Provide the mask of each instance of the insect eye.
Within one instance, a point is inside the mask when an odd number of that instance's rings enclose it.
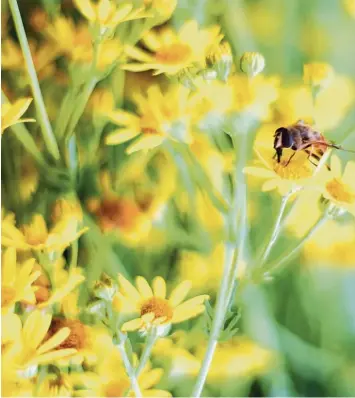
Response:
[[[281,146],[284,148],[290,148],[293,144],[293,140],[292,136],[288,130],[289,129],[283,128],[278,128],[280,129],[276,130],[275,135],[277,134],[278,137],[281,137]]]

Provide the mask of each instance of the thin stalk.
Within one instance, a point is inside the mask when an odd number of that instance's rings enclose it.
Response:
[[[142,395],[138,381],[133,367],[130,362],[128,355],[124,346],[124,340],[117,344],[117,347],[120,352],[123,362],[126,371],[131,383],[131,387],[134,392],[136,397],[142,397]]]
[[[57,143],[51,127],[44,103],[38,80],[35,69],[30,50],[22,20],[18,5],[16,0],[9,0],[9,4],[13,18],[16,30],[26,65],[35,102],[39,118],[39,122],[41,126],[42,135],[48,150],[55,160],[60,160],[60,155]]]
[[[276,220],[274,226],[271,236],[271,237],[263,254],[261,258],[258,266],[261,267],[266,262],[275,243],[282,229],[282,221],[286,208],[288,201],[290,197],[293,193],[293,191],[289,192],[289,193],[282,197],[282,199],[278,215]]]
[[[191,396],[196,397],[200,397],[204,386],[213,357],[218,341],[220,330],[224,321],[226,305],[226,295],[230,278],[230,272],[235,259],[236,253],[235,249],[232,245],[228,244],[226,246],[226,253],[223,276],[218,293],[215,311],[210,334],[205,355]]]
[[[320,218],[308,232],[299,242],[289,253],[274,264],[268,268],[267,273],[271,275],[272,274],[281,270],[283,266],[297,254],[311,236],[329,219],[329,217],[327,213],[322,217]]]
[[[136,369],[135,373],[137,378],[141,372],[144,368],[146,364],[149,359],[152,349],[154,345],[157,340],[157,330],[154,328],[149,334],[147,337],[146,343],[140,359],[139,364]]]

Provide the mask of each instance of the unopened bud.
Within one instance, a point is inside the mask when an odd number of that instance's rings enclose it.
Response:
[[[241,71],[248,75],[250,77],[254,77],[258,74],[262,72],[265,66],[265,59],[261,53],[257,52],[245,52],[242,56],[240,60],[240,67]]]
[[[230,73],[233,64],[233,60],[231,48],[227,41],[224,41],[219,44],[213,47],[213,48],[207,55],[206,60],[207,66],[211,69],[216,72],[216,77],[222,81],[226,81]]]
[[[105,301],[112,301],[114,296],[117,291],[117,287],[113,282],[111,278],[110,278],[106,275],[104,275],[101,281],[97,281],[94,287],[94,293],[96,297],[104,300]]]
[[[334,76],[334,70],[330,64],[324,63],[312,63],[308,64],[305,64],[304,67],[303,79],[305,84],[308,84],[315,88],[324,88],[329,85],[332,80]]]
[[[75,219],[80,222],[81,222],[83,218],[83,214],[81,205],[78,199],[70,195],[57,199],[54,203],[51,214],[52,221],[55,223],[67,218]]]

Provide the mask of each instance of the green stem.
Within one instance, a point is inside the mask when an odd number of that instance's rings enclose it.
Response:
[[[274,274],[276,272],[280,272],[284,265],[285,265],[296,255],[312,235],[329,219],[327,212],[323,217],[319,218],[319,219],[315,224],[308,232],[300,241],[289,253],[274,264],[269,267],[266,274],[270,275]]]
[[[140,359],[139,364],[136,369],[135,373],[137,378],[141,372],[144,368],[146,364],[149,359],[152,349],[158,337],[156,328],[152,329],[152,330],[147,337],[146,343]]]
[[[282,225],[281,225],[288,201],[290,197],[293,193],[293,191],[290,191],[289,193],[282,197],[282,199],[278,215],[272,232],[271,237],[258,265],[260,267],[262,267],[265,262],[266,262],[275,243],[282,229]]]
[[[77,265],[78,257],[78,240],[77,240],[73,242],[71,246],[71,258],[69,268],[69,274],[71,274],[73,272]]]
[[[136,397],[142,397],[142,395],[136,375],[133,366],[132,366],[125,348],[124,343],[125,339],[121,339],[120,343],[117,344],[117,347],[120,352],[123,362],[126,371],[131,383],[131,387],[134,392]]]
[[[30,82],[36,106],[38,112],[39,120],[44,141],[49,152],[55,160],[60,160],[60,155],[57,143],[51,127],[44,103],[38,80],[35,69],[26,35],[18,5],[16,0],[9,0],[9,4],[13,18],[18,37],[22,50],[28,72],[30,78]]]
[[[226,244],[226,254],[222,279],[218,293],[215,311],[210,334],[205,355],[192,393],[192,397],[200,397],[204,386],[213,357],[218,342],[220,330],[224,322],[226,306],[226,295],[230,278],[230,272],[235,259],[236,253],[235,248],[230,244]]]

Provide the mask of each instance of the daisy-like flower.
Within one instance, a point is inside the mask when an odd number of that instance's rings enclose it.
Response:
[[[169,299],[166,298],[166,284],[163,278],[159,277],[154,278],[152,285],[153,290],[149,285],[145,278],[139,276],[135,279],[137,288],[121,275],[118,276],[120,290],[117,294],[118,301],[126,310],[138,313],[139,317],[123,324],[122,329],[123,332],[138,330],[143,332],[148,331],[153,327],[162,327],[181,322],[194,317],[202,313],[205,309],[203,302],[210,297],[207,295],[200,295],[188,300],[184,303],[183,301],[191,288],[191,281],[185,281],[179,284],[171,293]]]
[[[35,122],[35,119],[27,118],[21,119],[21,117],[26,111],[32,102],[32,98],[20,98],[12,104],[8,103],[3,103],[1,106],[1,134],[3,134],[4,130],[9,127],[19,123],[30,122]]]
[[[75,5],[81,13],[89,22],[98,24],[102,28],[114,28],[121,23],[128,21],[149,17],[151,14],[146,13],[144,7],[133,9],[133,5],[132,2],[118,5],[113,0],[99,0],[98,4],[90,0],[74,0]]]
[[[301,151],[294,156],[289,164],[287,164],[289,157],[285,151],[284,159],[278,164],[274,158],[273,160],[271,151],[266,158],[258,151],[260,150],[254,149],[259,159],[259,166],[250,166],[244,168],[244,172],[249,175],[262,178],[266,180],[262,186],[262,191],[269,191],[277,189],[282,196],[284,196],[292,191],[298,191],[308,184],[314,173],[314,166],[307,160],[307,154]]]
[[[333,205],[350,213],[355,216],[355,162],[351,161],[348,162],[343,173],[340,160],[336,155],[331,156],[330,170],[324,175],[320,175],[318,179],[318,187],[320,188],[324,198],[330,201]]]
[[[314,87],[318,87],[322,88],[326,87],[330,83],[334,76],[334,70],[332,66],[326,63],[312,63],[304,65],[304,76],[303,76],[305,84],[309,84]]]
[[[2,312],[7,312],[13,308],[14,304],[22,301],[29,304],[34,304],[36,301],[35,292],[36,288],[33,284],[36,279],[40,276],[40,272],[34,270],[35,260],[33,258],[26,261],[21,265],[18,264],[16,260],[16,250],[13,248],[7,248],[2,255],[2,268],[1,291],[1,304]]]
[[[220,42],[223,36],[219,33],[219,27],[215,26],[205,29],[199,29],[197,22],[194,20],[184,22],[178,33],[168,28],[158,32],[150,31],[143,36],[142,41],[149,51],[143,51],[137,47],[127,46],[125,51],[128,56],[137,62],[125,64],[122,68],[131,71],[136,71],[155,70],[154,75],[164,73],[168,75],[175,75],[182,71],[194,66],[199,70],[205,69],[206,63],[206,57],[211,49]]]
[[[31,224],[23,225],[20,229],[16,228],[14,224],[7,222],[2,225],[2,245],[8,247],[13,247],[19,250],[44,250],[51,251],[55,250],[59,251],[64,249],[89,229],[87,228],[78,229],[78,221],[75,219],[64,219],[55,224],[49,232],[43,216],[39,214],[34,214]]]
[[[19,337],[12,341],[7,341],[5,353],[3,351],[3,359],[8,368],[7,372],[12,373],[18,376],[24,375],[26,371],[36,374],[38,365],[47,364],[59,359],[70,356],[76,353],[76,349],[70,348],[58,349],[61,343],[67,339],[70,333],[70,329],[65,327],[59,330],[49,338],[47,334],[51,324],[52,319],[52,315],[35,310],[27,318],[23,324],[18,316],[14,314],[2,317],[2,335],[9,336],[10,334]]]
[[[158,86],[154,85],[147,90],[147,95],[137,94],[134,97],[134,101],[137,106],[137,115],[120,109],[106,113],[112,122],[122,126],[108,135],[106,139],[106,144],[110,145],[114,145],[129,141],[134,138],[139,137],[127,149],[128,154],[141,150],[146,150],[154,148],[160,145],[167,139],[187,143],[192,143],[192,136],[190,130],[190,123],[191,119],[188,99],[190,92],[187,88],[180,85],[171,85],[164,95]]]

